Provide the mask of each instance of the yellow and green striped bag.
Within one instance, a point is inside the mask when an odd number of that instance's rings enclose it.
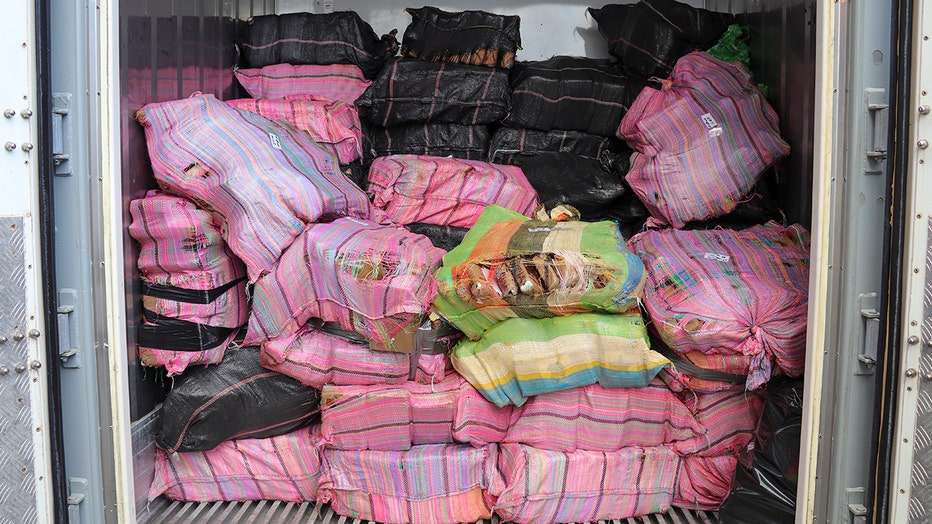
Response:
[[[436,274],[439,292],[433,303],[433,309],[474,340],[495,324],[511,318],[547,318],[587,312],[622,313],[635,307],[643,293],[645,274],[641,260],[629,251],[616,224],[611,222],[547,221],[533,220],[496,205],[490,205],[483,212],[462,243],[444,256],[442,266]]]
[[[490,401],[501,407],[512,404],[521,406],[530,396],[597,383],[605,387],[646,387],[660,370],[670,364],[669,360],[649,348],[646,327],[639,313],[613,314],[582,313],[576,315],[543,319],[510,319],[491,328],[478,341],[464,340],[457,345],[451,356],[454,368]]]

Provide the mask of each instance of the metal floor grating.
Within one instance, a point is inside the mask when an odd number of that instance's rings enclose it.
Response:
[[[242,523],[263,523],[350,524],[379,524],[372,521],[338,515],[326,504],[318,505],[308,502],[299,504],[279,501],[211,502],[183,502],[175,501],[148,520],[149,524]],[[717,524],[717,516],[714,512],[700,511],[673,508],[667,513],[628,518],[597,521],[599,524]],[[493,518],[476,522],[476,524],[505,524],[496,515]]]

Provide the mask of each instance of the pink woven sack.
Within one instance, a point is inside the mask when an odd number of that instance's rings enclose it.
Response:
[[[303,100],[314,100],[328,102],[338,101],[353,104],[372,82],[366,79],[359,67],[349,64],[317,65],[294,65],[284,63],[249,69],[238,69],[234,71],[235,77],[253,99],[277,99],[281,98]]]
[[[419,444],[469,443],[477,447],[502,440],[508,428],[511,407],[500,408],[486,400],[460,376],[455,374],[438,383],[427,385],[409,382],[397,385],[362,386],[339,386],[325,385],[321,393],[321,408],[322,434],[328,447],[350,450],[407,450]]]
[[[337,158],[341,165],[349,164],[362,156],[362,133],[358,112],[354,105],[343,102],[326,102],[307,100],[264,99],[237,99],[226,102],[232,106],[275,120],[283,121],[307,133],[314,142],[330,150]]]
[[[171,192],[184,196],[213,213],[230,248],[246,265],[251,282],[272,268],[282,253],[307,224],[343,216],[370,218],[371,206],[366,195],[343,174],[329,152],[312,141],[307,134],[294,128],[233,107],[209,95],[198,95],[186,99],[146,105],[135,115],[145,129],[149,153],[156,181]]]
[[[538,204],[537,192],[530,184],[519,167],[470,160],[414,155],[395,155],[375,159],[370,167],[368,191],[372,196],[374,205],[384,210],[395,223],[406,224],[417,222],[468,228],[473,226],[481,213],[488,205],[495,204],[527,216],[531,215]]]
[[[133,200],[129,207],[132,220],[127,232],[139,243],[140,251],[137,263],[142,279],[142,300],[147,319],[139,328],[139,357],[144,366],[165,367],[169,376],[180,374],[189,364],[218,364],[237,329],[247,321],[249,313],[245,292],[245,267],[229,250],[209,212],[200,209],[189,200],[152,190],[144,198]],[[180,336],[187,331],[177,327],[190,328],[191,337]]]
[[[789,145],[780,137],[778,117],[763,95],[752,82],[749,73],[741,63],[720,61],[704,52],[693,52],[678,60],[668,80],[664,80],[660,89],[644,88],[621,121],[617,134],[636,150],[626,180],[654,217],[662,219],[678,228],[690,221],[702,220],[726,214],[744,199],[764,171],[789,153]]]
[[[505,488],[497,498],[494,509],[503,521],[532,524],[587,522],[624,518],[667,511],[671,505],[676,485],[676,473],[681,460],[674,452],[662,446],[645,448],[631,447],[612,452],[578,450],[571,453],[543,450],[519,444],[501,444],[499,467],[504,478]]]
[[[431,301],[436,293],[436,286],[431,276],[440,263],[444,251],[434,247],[427,237],[412,233],[399,226],[383,225],[352,218],[342,218],[327,224],[312,224],[295,240],[272,271],[257,282],[253,292],[253,307],[245,343],[256,344],[295,333],[312,317],[338,323],[342,328],[362,335],[377,347],[394,350],[394,336],[428,312]]]
[[[491,517],[490,495],[501,490],[501,478],[497,468],[497,447],[493,445],[477,448],[467,445],[452,445],[432,444],[416,446],[407,451],[350,451],[330,449],[323,450],[324,460],[327,466],[320,478],[320,501],[329,503],[338,514],[382,523],[415,524],[427,524],[473,522]]]
[[[353,343],[343,338],[331,335],[307,325],[293,335],[264,342],[261,346],[261,363],[263,367],[290,376],[305,385],[320,389],[326,384],[351,385],[399,384],[411,379],[411,359],[416,358],[413,380],[418,383],[429,384],[442,381],[453,370],[448,356],[444,354],[415,356],[407,354],[371,350],[367,347]]]
[[[682,455],[693,454],[704,456],[716,456],[726,454],[737,454],[745,449],[752,440],[759,423],[764,403],[764,394],[754,391],[747,391],[739,387],[712,393],[701,393],[687,392],[681,396],[701,426],[701,434],[695,438],[673,442],[670,447]]]
[[[150,501],[161,495],[173,500],[188,501],[219,501],[274,500],[293,502],[316,501],[318,493],[318,479],[321,467],[319,426],[301,428],[288,434],[262,439],[229,440],[208,451],[168,453],[156,448],[154,479],[147,494]]]
[[[717,511],[731,490],[731,483],[735,472],[738,466],[738,459],[733,453],[711,457],[690,455],[682,458],[678,472],[676,489],[673,505],[680,508]]]
[[[514,409],[507,435],[502,442],[527,444],[539,449],[572,452],[578,449],[601,451],[613,451],[632,446],[650,447],[681,440],[692,440],[701,435],[703,429],[686,406],[656,377],[649,386],[633,388],[606,388],[597,384],[537,395],[529,399],[527,403]]]
[[[629,240],[628,245],[642,260],[647,271],[644,304],[658,334],[671,349],[677,352],[699,351],[709,354],[741,354],[751,357],[751,367],[746,384],[748,389],[755,389],[769,380],[773,364],[786,376],[800,376],[804,370],[809,262],[809,233],[799,225],[785,227],[773,222],[739,231],[726,230],[684,231],[670,229],[640,233]]]

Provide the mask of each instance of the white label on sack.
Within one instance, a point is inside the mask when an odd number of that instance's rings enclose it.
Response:
[[[550,232],[552,228],[546,227],[535,227],[531,228],[527,228],[527,231],[531,233],[546,232]]]
[[[721,262],[730,262],[730,256],[724,254],[708,252],[704,254],[704,259],[710,259],[715,260]]]
[[[272,147],[279,150],[283,150],[281,139],[276,135],[270,132],[269,131],[268,135],[270,139],[270,143]]]
[[[708,113],[701,115],[701,119],[705,126],[710,130],[719,127],[719,125],[714,118],[710,113]]]

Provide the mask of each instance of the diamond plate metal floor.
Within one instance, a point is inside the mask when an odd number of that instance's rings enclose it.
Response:
[[[307,502],[300,504],[277,501],[217,502],[203,503],[174,501],[169,503],[166,508],[148,520],[149,524],[263,523],[346,524],[379,524],[372,521],[338,515],[326,505],[317,505]],[[639,517],[598,521],[598,524],[715,524],[718,516],[713,512],[685,510],[673,507],[670,512]],[[475,524],[508,524],[500,521],[496,515],[492,519],[480,521]]]

